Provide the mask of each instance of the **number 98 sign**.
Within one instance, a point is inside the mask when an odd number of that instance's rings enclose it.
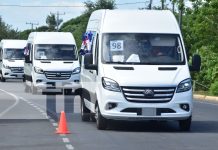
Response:
[[[110,50],[113,51],[123,51],[123,41],[121,40],[116,40],[114,41],[110,41]]]

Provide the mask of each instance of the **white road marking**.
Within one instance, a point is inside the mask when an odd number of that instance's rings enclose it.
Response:
[[[43,111],[41,111],[42,115],[47,116],[49,116]]]
[[[16,106],[19,102],[19,98],[15,95],[14,94],[1,89],[0,90],[1,91],[11,96],[15,99],[15,103],[6,109],[2,112],[0,113],[0,117],[2,117],[4,115]]]
[[[58,134],[62,137],[66,136],[66,134]]]
[[[46,117],[45,115],[46,119],[50,119],[50,117],[46,115]]]
[[[42,109],[38,107],[37,109],[36,107],[37,110],[43,112],[43,110]]]
[[[52,123],[53,123],[57,122],[53,119],[50,119],[48,120]]]
[[[69,150],[74,150],[74,147],[70,144],[66,144],[66,148]]]
[[[44,115],[46,119],[50,119],[50,118],[47,114],[46,112],[45,114],[45,111],[35,104],[26,99],[22,97],[20,97],[20,99],[26,102],[30,105],[36,109],[41,113],[43,114],[41,115]]]
[[[28,100],[21,97],[20,98],[20,99],[26,102],[30,105],[34,107],[35,108],[44,115],[45,115],[45,116],[52,124],[56,129],[57,132],[58,128],[56,128],[58,125],[58,123],[44,112],[41,108],[36,105]],[[11,93],[5,92],[7,91],[1,90],[4,92],[14,97],[15,98],[17,103],[16,104],[19,102],[19,98],[15,95]],[[68,150],[74,150],[74,148],[71,144],[67,144],[65,145]],[[63,142],[66,143],[70,143],[70,140],[67,138],[62,138]],[[64,137],[67,135],[65,134],[58,134],[62,137]],[[14,107],[13,105],[13,107],[8,110],[8,111]],[[2,112],[0,115],[1,117]]]
[[[33,107],[37,109],[39,109],[39,107],[35,105]]]
[[[52,123],[53,126],[56,127],[59,125],[56,123]]]
[[[70,142],[68,138],[62,138],[63,142],[65,143],[69,143]]]
[[[47,114],[42,110],[41,109],[38,111],[44,115]]]

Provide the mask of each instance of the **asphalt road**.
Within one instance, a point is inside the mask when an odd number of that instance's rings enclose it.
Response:
[[[218,144],[217,140],[218,138],[218,104],[209,102],[194,101],[194,109],[192,127],[190,132],[179,132],[178,122],[139,122],[135,123],[131,122],[112,122],[107,131],[98,131],[94,122],[81,122],[79,110],[80,102],[79,97],[58,95],[54,96],[50,95],[33,95],[29,93],[24,93],[24,87],[22,81],[8,81],[10,82],[0,83],[0,150],[66,150],[70,149],[83,150],[134,150],[211,150],[217,150]],[[64,135],[55,134],[57,126],[57,122],[59,115],[63,109],[67,113],[68,126],[72,134]]]

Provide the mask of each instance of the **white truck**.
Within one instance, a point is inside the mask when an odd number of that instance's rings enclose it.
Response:
[[[24,73],[24,48],[26,45],[26,40],[5,39],[4,39],[2,39],[0,45],[0,77],[2,82],[5,82],[7,78],[8,79],[23,79]]]
[[[25,77],[24,77],[26,85],[25,91],[28,92],[32,91],[33,94],[37,94],[38,90],[51,92],[59,90],[60,91],[64,91],[64,94],[71,94],[75,90],[80,87],[79,80],[80,82],[80,65],[78,60],[75,40],[73,36],[70,32],[32,32],[29,36],[27,41],[27,45],[25,51],[25,60],[24,71]]]
[[[96,119],[97,129],[106,129],[109,120],[125,120],[129,121],[150,120],[175,120],[179,122],[180,130],[189,130],[191,125],[193,103],[192,102],[192,83],[189,69],[199,72],[201,60],[199,55],[194,55],[192,61],[192,65],[189,66],[186,52],[181,32],[176,19],[170,11],[164,10],[98,10],[92,13],[87,26],[87,33],[92,34],[91,45],[91,50],[87,52],[82,58],[81,69],[81,83],[82,87],[81,92],[81,116],[83,121],[88,121],[90,118],[89,114],[95,115],[91,117]]]

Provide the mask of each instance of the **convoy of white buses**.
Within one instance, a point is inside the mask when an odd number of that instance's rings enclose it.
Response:
[[[186,131],[190,130],[193,109],[192,82],[189,71],[199,71],[200,67],[201,59],[199,55],[192,56],[192,64],[188,65],[188,59],[181,32],[175,17],[170,11],[166,10],[97,10],[92,13],[89,19],[86,31],[82,37],[83,41],[80,51],[78,51],[75,40],[72,34],[68,32],[31,32],[27,40],[1,40],[0,65],[0,75],[2,83],[7,79],[16,78],[24,79],[25,91],[35,94],[40,90],[50,92],[59,90],[67,94],[79,94],[81,98],[81,118],[83,121],[96,120],[97,128],[101,130],[106,129],[109,121],[114,120],[139,121],[150,120],[173,120],[178,121],[181,130]]]

